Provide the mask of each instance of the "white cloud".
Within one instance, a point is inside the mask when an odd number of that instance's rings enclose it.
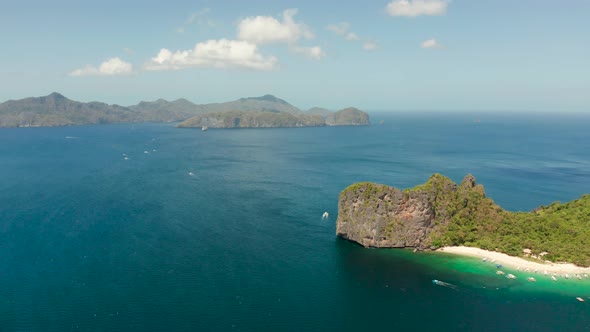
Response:
[[[328,30],[342,37],[347,40],[352,41],[357,41],[363,43],[363,49],[369,51],[377,49],[377,45],[374,41],[368,40],[364,40],[355,33],[350,30],[350,24],[347,22],[339,22],[339,23],[326,26]]]
[[[324,51],[319,46],[309,47],[291,46],[291,50],[296,53],[302,54],[312,59],[319,60],[325,56],[326,55]]]
[[[209,8],[204,8],[196,12],[190,14],[188,18],[184,21],[183,26],[179,27],[176,31],[181,34],[186,33],[186,27],[194,24],[198,25],[202,27],[215,28],[218,24],[217,20],[211,19],[209,15],[211,11]]]
[[[192,23],[205,24],[209,22],[207,20],[203,20],[203,17],[207,16],[210,12],[210,8],[204,8],[192,14],[191,14],[187,20],[185,21],[185,25],[194,24]]]
[[[275,68],[277,64],[277,59],[273,56],[264,56],[260,54],[256,45],[246,41],[221,39],[219,40],[209,40],[205,42],[197,43],[193,49],[173,52],[167,49],[161,49],[159,53],[144,65],[144,69],[149,70],[177,70],[194,67],[233,68],[238,67],[259,70],[271,70]]]
[[[375,42],[371,41],[368,41],[363,44],[363,49],[369,51],[370,51],[374,50],[378,48],[378,46]]]
[[[351,31],[350,30],[350,24],[347,22],[340,22],[340,23],[329,25],[327,26],[327,30],[328,30],[338,35],[343,36],[346,40],[355,41],[361,40],[360,39],[357,34]]]
[[[346,34],[345,37],[346,40],[354,41],[358,41],[360,39],[355,33],[351,32],[350,32]]]
[[[446,12],[448,1],[446,0],[393,0],[386,7],[387,13],[392,16],[397,16],[414,17],[422,15],[444,15]]]
[[[340,22],[340,23],[329,25],[327,28],[328,30],[333,32],[339,35],[345,35],[349,32],[350,24],[347,22]]]
[[[294,21],[293,17],[297,14],[297,9],[288,9],[283,12],[283,18],[282,22],[270,16],[258,16],[246,18],[239,22],[238,27],[238,39],[250,42],[256,44],[281,43],[294,43],[302,38],[311,40],[314,36],[307,26],[303,23]]]
[[[436,39],[429,39],[421,43],[421,48],[430,49],[439,49],[443,48],[443,45],[439,43]]]
[[[127,75],[133,73],[133,68],[132,64],[126,62],[117,57],[113,57],[103,62],[97,67],[88,65],[83,68],[77,69],[69,73],[70,76],[104,76]]]

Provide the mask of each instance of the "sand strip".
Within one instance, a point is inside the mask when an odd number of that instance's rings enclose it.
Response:
[[[518,257],[510,256],[504,253],[494,252],[472,247],[456,246],[458,247],[444,247],[437,250],[438,251],[453,254],[476,257],[498,264],[511,268],[526,271],[542,273],[554,274],[562,276],[568,274],[573,278],[575,274],[583,275],[584,274],[590,274],[590,267],[580,267],[573,264],[549,263],[531,261]]]

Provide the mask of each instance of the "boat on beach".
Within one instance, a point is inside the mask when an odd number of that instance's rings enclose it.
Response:
[[[512,279],[516,279],[517,277],[516,276],[512,274],[508,274],[507,277],[507,278]]]
[[[529,277],[528,276],[527,281],[532,282],[536,282],[536,279],[533,277]]]

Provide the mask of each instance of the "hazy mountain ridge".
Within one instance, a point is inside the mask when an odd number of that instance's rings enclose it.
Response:
[[[197,104],[183,98],[172,101],[161,99],[153,101],[142,101],[135,105],[128,106],[112,105],[96,101],[90,102],[81,102],[69,99],[61,94],[54,92],[47,96],[26,98],[18,100],[10,100],[0,104],[0,127],[31,127],[100,124],[131,122],[170,122],[183,121],[198,115],[226,112],[232,112],[227,115],[246,119],[243,124],[252,123],[256,126],[298,126],[339,125],[344,122],[334,120],[347,117],[338,116],[327,109],[315,108],[309,111],[305,112],[285,101],[272,95],[266,95],[259,97],[241,98],[237,100],[221,103]],[[244,116],[249,112],[259,112],[254,116]],[[283,116],[284,113],[293,115],[293,117]],[[280,114],[274,117],[266,113]],[[256,119],[265,119],[261,124]],[[359,119],[363,118],[362,114]]]
[[[100,102],[90,102],[86,103],[71,100],[58,93],[54,92],[47,96],[39,97],[31,97],[19,100],[10,100],[0,104],[0,127],[43,126],[55,126],[92,124],[140,121],[141,115],[138,111],[118,105],[110,105]]]

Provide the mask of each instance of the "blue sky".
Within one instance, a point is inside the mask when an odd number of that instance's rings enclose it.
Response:
[[[296,1],[22,1],[4,3],[0,12],[0,101],[44,95],[57,90],[71,99],[86,101],[96,100],[127,105],[143,100],[186,98],[197,103],[228,101],[242,97],[274,94],[302,108],[320,106],[336,109],[352,105],[367,110],[407,110],[590,111],[590,0],[546,0],[472,0]]]

